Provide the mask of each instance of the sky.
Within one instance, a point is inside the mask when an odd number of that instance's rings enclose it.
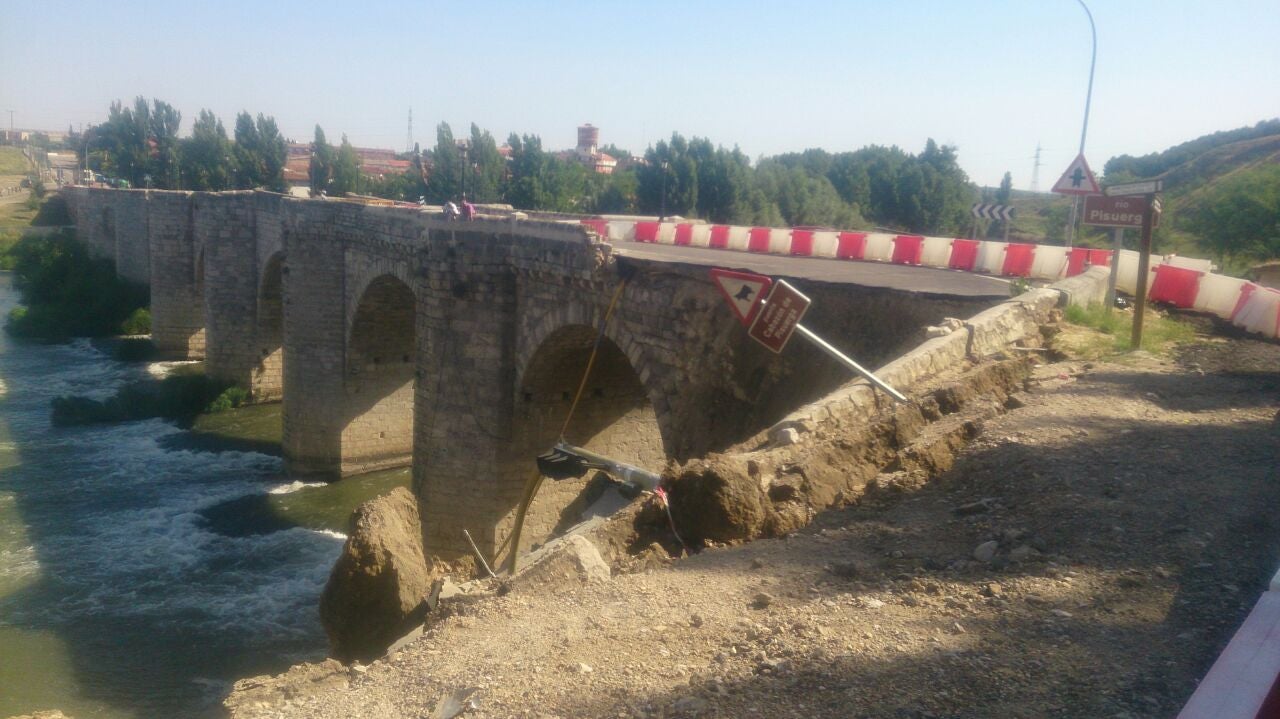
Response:
[[[286,138],[308,142],[318,123],[335,144],[344,133],[358,146],[406,149],[410,108],[414,140],[431,147],[441,120],[462,136],[473,122],[503,141],[512,131],[540,135],[546,149],[572,148],[580,123],[599,126],[601,142],[636,152],[676,132],[739,148],[753,158],[818,146],[835,153],[877,143],[919,152],[929,138],[957,147],[960,164],[976,183],[994,186],[1008,170],[1017,189],[1031,189],[1037,144],[1042,147],[1038,188],[1047,191],[1079,151],[1091,52],[1089,19],[1078,0],[795,0],[763,2],[708,0],[506,2],[252,1],[167,2],[72,0],[57,3],[16,0],[0,12],[0,124],[32,129],[61,130],[104,121],[111,102],[141,96],[168,101],[182,113],[184,135],[200,109],[211,109],[230,130],[239,111],[274,116]],[[1085,154],[1096,173],[1114,155],[1156,152],[1195,137],[1280,116],[1280,7],[1276,0],[1086,0],[1097,26],[1097,59]]]

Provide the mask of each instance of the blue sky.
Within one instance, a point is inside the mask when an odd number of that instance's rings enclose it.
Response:
[[[638,152],[674,131],[706,137],[755,157],[811,147],[840,151],[878,143],[919,151],[929,137],[958,147],[960,162],[974,181],[994,185],[1008,169],[1016,187],[1029,188],[1036,144],[1043,145],[1040,189],[1050,186],[1078,150],[1089,66],[1089,22],[1076,0],[697,2],[334,2],[170,2],[7,2],[0,24],[0,121],[22,127],[57,129],[102,121],[112,100],[142,96],[166,100],[182,111],[185,131],[201,107],[215,111],[230,129],[239,110],[274,115],[287,137],[308,142],[318,122],[333,142],[345,132],[356,145],[405,149],[408,108],[413,107],[415,140],[431,146],[436,123],[447,120],[458,135],[473,121],[503,139],[511,130],[539,134],[548,148],[572,147],[577,124],[590,122],[601,128],[601,140]],[[1098,26],[1098,59],[1086,154],[1096,171],[1114,154],[1153,152],[1206,133],[1280,117],[1280,5],[1276,0],[1087,0]]]

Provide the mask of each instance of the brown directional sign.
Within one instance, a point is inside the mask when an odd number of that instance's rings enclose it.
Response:
[[[775,353],[780,353],[793,333],[810,304],[811,300],[781,279],[774,283],[765,305],[756,316],[748,335]]]
[[[1147,206],[1146,196],[1111,196],[1089,195],[1085,199],[1082,223],[1089,226],[1142,229],[1143,215]]]

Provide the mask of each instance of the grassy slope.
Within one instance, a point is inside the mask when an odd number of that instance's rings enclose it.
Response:
[[[0,148],[0,176],[13,175],[24,176],[30,171],[30,166],[26,158],[19,148],[4,146]]]
[[[1155,237],[1156,251],[1211,259],[1209,251],[1200,249],[1198,237],[1180,228],[1179,211],[1188,212],[1196,208],[1217,184],[1237,172],[1268,162],[1280,162],[1280,134],[1220,146],[1206,151],[1164,173],[1165,187],[1164,199],[1165,213]],[[1041,242],[1052,235],[1050,225],[1064,224],[1070,201],[1068,197],[1043,193],[1015,192],[1010,202],[1018,211],[1010,233],[1012,241]],[[1110,247],[1109,236],[1102,231],[1085,229],[1080,244],[1102,247]],[[1126,245],[1133,248],[1137,232],[1128,232]]]

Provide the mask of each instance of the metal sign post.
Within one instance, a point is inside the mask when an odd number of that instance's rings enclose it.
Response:
[[[1117,227],[1112,229],[1113,241],[1113,251],[1105,303],[1105,313],[1110,315],[1114,307],[1116,299],[1116,290],[1118,278],[1120,253],[1123,247],[1124,228]]]
[[[808,298],[783,280],[776,281],[761,275],[712,269],[713,280],[736,315],[741,319],[754,311],[754,317],[748,333],[750,337],[775,353],[780,353],[793,333],[798,333],[827,354],[859,374],[897,401],[905,404],[909,403],[908,398],[810,330],[799,323],[811,302]],[[757,296],[758,307],[745,308],[752,301],[746,297],[749,290]],[[759,299],[758,287],[772,287],[766,299]],[[735,288],[734,281],[741,285]]]
[[[1132,328],[1131,341],[1132,349],[1137,350],[1141,348],[1146,301],[1152,233],[1156,213],[1158,206],[1157,196],[1153,193],[1146,196],[1146,205],[1143,215],[1142,231],[1139,250],[1139,259],[1134,320]]]

